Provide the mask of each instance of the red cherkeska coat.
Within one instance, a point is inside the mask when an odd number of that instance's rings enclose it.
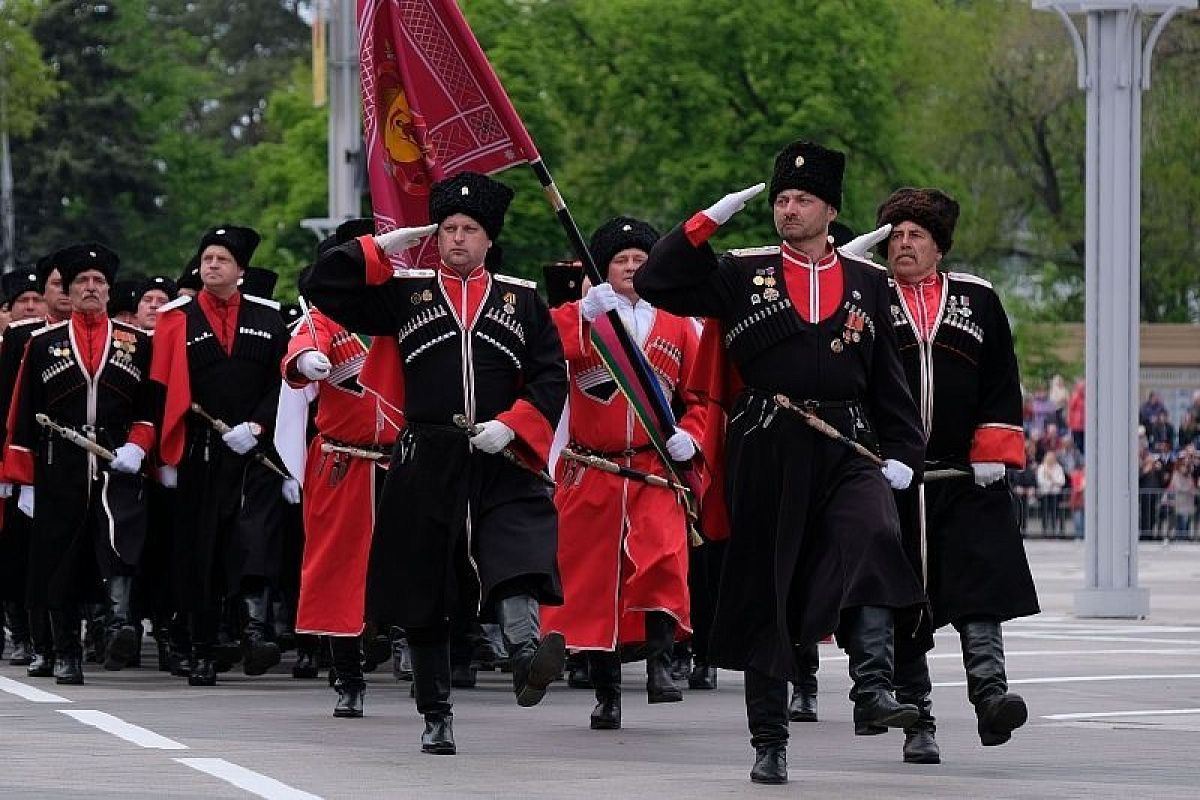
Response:
[[[562,632],[570,649],[613,650],[619,645],[645,641],[644,612],[658,609],[675,618],[682,633],[690,633],[686,515],[673,492],[559,458],[555,502],[559,515],[559,559],[565,599],[563,606],[542,608],[542,629]],[[570,371],[569,438],[572,447],[600,455],[628,467],[662,476],[667,474],[646,433],[589,342],[589,326],[581,321],[577,301],[553,310]],[[641,348],[668,396],[679,396],[696,353],[698,336],[691,320],[658,311]],[[702,421],[700,405],[682,398],[687,409],[678,425],[700,441]]]

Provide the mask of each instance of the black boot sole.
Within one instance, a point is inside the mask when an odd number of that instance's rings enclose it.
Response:
[[[887,728],[905,728],[912,727],[919,718],[919,713],[914,707],[909,709],[899,710],[888,715],[866,721],[855,721],[855,735],[875,735],[886,733]]]
[[[452,744],[448,745],[444,744],[437,744],[433,745],[422,745],[422,752],[427,754],[436,755],[456,755],[456,746]]]
[[[789,720],[792,722],[809,722],[814,723],[819,721],[817,714],[813,713],[802,712],[800,713],[789,713]]]
[[[785,776],[781,777],[775,776],[758,776],[751,774],[750,779],[752,783],[763,785],[782,785],[788,783],[788,778]]]
[[[1017,695],[1009,695],[996,711],[991,713],[986,727],[980,724],[979,729],[979,734],[982,746],[997,746],[1007,743],[1011,738],[1011,732],[1024,725],[1028,718],[1028,710],[1023,698]]]
[[[542,640],[531,658],[525,684],[515,694],[519,706],[530,707],[538,704],[545,696],[547,687],[562,673],[566,657],[565,638],[557,632],[549,634]]]
[[[365,715],[361,709],[356,709],[338,708],[336,706],[333,712],[333,717],[338,718],[361,718]]]

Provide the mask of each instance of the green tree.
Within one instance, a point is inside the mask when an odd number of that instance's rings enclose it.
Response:
[[[11,138],[22,138],[31,134],[38,122],[43,108],[56,94],[58,88],[50,68],[43,60],[39,44],[29,30],[36,9],[30,0],[0,0],[0,93],[3,97],[4,117],[0,121],[0,126]]]

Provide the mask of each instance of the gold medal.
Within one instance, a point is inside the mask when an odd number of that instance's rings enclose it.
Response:
[[[776,280],[772,277],[768,277],[764,279],[764,284],[769,287],[773,287],[776,283]]]
[[[762,275],[756,275],[753,279],[754,285],[758,286],[762,286],[764,283],[764,279]]]
[[[515,293],[511,292],[506,292],[503,296],[503,300],[505,304],[510,305],[515,305],[516,301],[516,297]]]

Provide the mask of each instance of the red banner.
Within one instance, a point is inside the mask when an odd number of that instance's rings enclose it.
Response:
[[[372,204],[379,232],[428,223],[428,192],[432,183],[466,170],[489,174],[539,158],[537,151],[454,0],[358,0],[358,13],[364,132]],[[436,240],[432,236],[405,254],[402,260],[411,265],[429,265],[437,261]]]

